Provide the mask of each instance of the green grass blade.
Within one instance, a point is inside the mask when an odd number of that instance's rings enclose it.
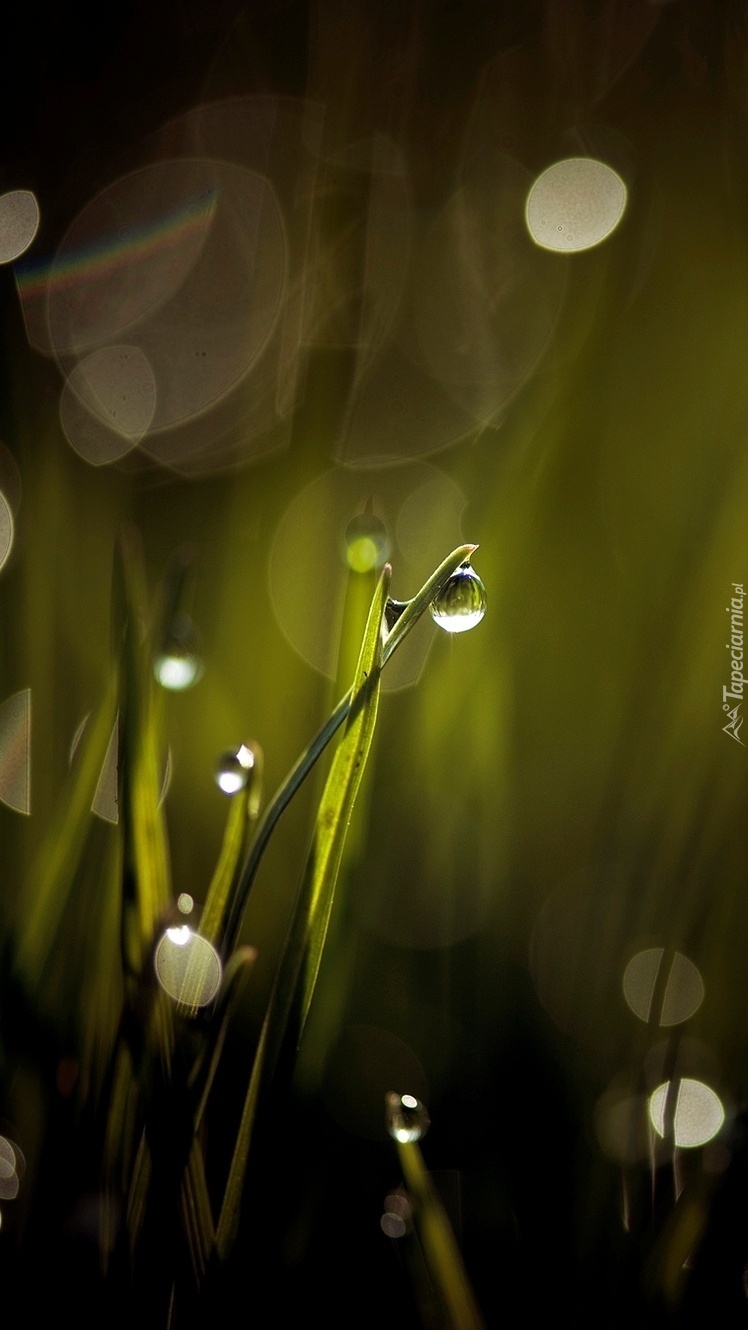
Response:
[[[215,1240],[215,1230],[206,1177],[201,1145],[197,1137],[192,1138],[180,1199],[183,1224],[195,1280],[198,1285],[205,1273]]]
[[[243,858],[246,852],[248,834],[258,815],[261,797],[263,758],[258,745],[251,746],[254,757],[254,763],[249,773],[246,787],[232,796],[220,855],[206,898],[200,924],[200,933],[213,944],[220,942],[231,900],[235,890]]]
[[[461,565],[470,559],[478,546],[473,544],[466,544],[453,551],[438,567],[412,600],[408,601],[404,610],[388,635],[384,643],[382,664],[386,663],[430,605],[441,588]]]
[[[41,852],[33,867],[23,898],[23,908],[16,936],[16,965],[24,977],[32,986],[41,978],[51,954],[63,944],[65,914],[79,878],[80,866],[88,843],[92,821],[91,809],[115,720],[117,692],[116,679],[113,675],[99,704],[86,727],[72,769],[67,793],[43,842]]]
[[[352,688],[341,700],[296,762],[266,808],[258,824],[246,862],[229,907],[226,931],[226,947],[229,951],[236,942],[251,888],[263,854],[278,821],[331,739],[348,716],[353,695]],[[382,667],[390,659],[448,579],[477,549],[478,545],[466,544],[455,549],[439,566],[408,605],[384,641]]]
[[[414,1217],[421,1241],[423,1253],[434,1284],[440,1293],[448,1312],[453,1330],[485,1330],[485,1325],[465,1270],[461,1255],[445,1210],[427,1172],[419,1146],[414,1142],[397,1142],[398,1153],[406,1185],[414,1203]]]
[[[313,846],[264,1021],[249,1082],[217,1230],[216,1246],[219,1257],[224,1260],[235,1238],[253,1126],[263,1083],[271,1076],[293,1016],[293,1044],[299,1041],[310,1006],[322,955],[347,828],[368,755],[376,721],[382,656],[384,610],[388,593],[391,571],[386,565],[372,600],[356,671],[346,727],[332,764],[318,813]]]
[[[254,1123],[266,1066],[273,1014],[273,998],[266,1013],[254,1059],[248,1088],[244,1103],[217,1228],[215,1247],[219,1260],[224,1261],[229,1254],[237,1236],[241,1203]]]
[[[119,801],[125,844],[125,877],[126,893],[123,941],[127,971],[139,974],[149,951],[157,923],[163,916],[171,897],[168,845],[163,812],[160,805],[161,781],[161,751],[159,718],[155,684],[152,676],[150,642],[143,632],[149,616],[142,554],[134,535],[127,533],[120,543],[120,571],[125,610],[122,685],[120,712]]]
[[[376,724],[383,653],[382,627],[391,574],[391,570],[386,566],[371,604],[353,685],[352,701],[344,733],[336,751],[321,800],[308,870],[308,885],[302,896],[302,905],[306,897],[306,918],[297,913],[300,925],[297,944],[304,957],[304,969],[300,1000],[298,1037],[302,1034],[315,988],[348,827],[367,761]]]

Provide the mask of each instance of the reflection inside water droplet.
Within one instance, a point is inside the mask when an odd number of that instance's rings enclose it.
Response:
[[[436,624],[449,633],[459,633],[471,629],[479,623],[485,615],[487,599],[485,587],[481,579],[470,565],[464,564],[447,581],[430,606],[431,614]]]
[[[418,1141],[426,1132],[431,1123],[425,1106],[414,1096],[407,1094],[401,1096],[395,1092],[389,1092],[385,1097],[387,1131],[394,1140],[404,1143]]]
[[[242,744],[238,750],[225,752],[218,760],[216,767],[216,781],[219,787],[224,793],[232,795],[246,787],[249,777],[255,762],[254,754],[250,748]]]

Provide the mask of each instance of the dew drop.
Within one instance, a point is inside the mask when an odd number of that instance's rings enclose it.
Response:
[[[245,745],[241,745],[239,749],[225,752],[218,760],[216,764],[216,781],[220,789],[228,795],[232,795],[246,787],[250,774],[255,763],[255,756],[251,749]]]
[[[460,633],[473,628],[483,619],[486,609],[486,591],[482,580],[469,564],[463,564],[447,581],[430,606],[432,616],[436,624],[449,633]]]
[[[157,681],[163,687],[172,691],[183,691],[196,683],[202,674],[203,668],[199,653],[199,645],[196,630],[188,616],[180,615],[171,624],[161,649],[154,661],[154,674]]]
[[[386,527],[380,518],[374,513],[373,500],[369,498],[363,512],[355,516],[347,525],[345,535],[345,544],[346,560],[352,572],[364,573],[382,567],[389,553],[390,546]]]
[[[410,1094],[400,1095],[395,1092],[388,1092],[385,1097],[387,1130],[393,1139],[402,1143],[419,1141],[429,1128],[430,1120],[426,1108],[419,1100]]]

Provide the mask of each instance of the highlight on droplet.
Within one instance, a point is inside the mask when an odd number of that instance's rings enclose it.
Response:
[[[27,250],[35,238],[39,226],[40,214],[38,202],[33,192],[23,189],[6,192],[0,196],[0,263],[4,264],[13,262]]]
[[[216,782],[221,790],[228,795],[234,795],[246,786],[251,772],[255,764],[255,755],[251,748],[243,744],[238,749],[225,752],[218,760],[216,764]]]
[[[165,639],[160,650],[154,660],[154,676],[160,685],[170,691],[183,691],[194,685],[202,676],[203,668],[197,631],[189,616],[180,614],[176,616],[170,625]]]
[[[154,963],[157,980],[164,991],[183,1007],[191,1009],[198,1009],[210,1003],[218,992],[222,975],[220,956],[209,941],[193,930],[186,924],[167,927],[155,950]]]
[[[0,801],[20,813],[31,814],[31,689],[25,688],[6,699],[0,707]]]
[[[690,1018],[699,1009],[704,997],[704,985],[699,969],[681,952],[671,953],[666,977],[662,972],[665,949],[661,947],[644,949],[632,957],[625,969],[623,979],[624,997],[631,1011],[644,1022],[655,1021],[662,1026],[676,1025]],[[653,1013],[651,1005],[659,993],[659,1009]]]
[[[624,182],[615,170],[594,158],[575,157],[558,161],[547,168],[534,182],[527,196],[525,214],[527,227],[533,240],[543,248],[560,252],[577,252],[589,249],[599,244],[613,232],[620,222],[626,206],[627,192]]]
[[[677,1082],[665,1082],[656,1088],[649,1099],[649,1114],[653,1127],[660,1137],[665,1137],[666,1113],[672,1112],[674,1144],[681,1148],[696,1148],[707,1143],[717,1135],[725,1121],[725,1110],[719,1097],[709,1086],[698,1080],[685,1077]],[[675,1096],[674,1111],[668,1101],[671,1094]]]
[[[430,1124],[430,1119],[426,1108],[415,1096],[408,1094],[401,1095],[395,1092],[388,1092],[385,1097],[385,1114],[387,1129],[392,1138],[401,1143],[417,1142],[426,1132]]]

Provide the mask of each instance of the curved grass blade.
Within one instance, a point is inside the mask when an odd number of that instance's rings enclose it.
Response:
[[[370,747],[376,722],[382,658],[384,613],[392,570],[386,565],[372,600],[352,689],[346,726],[329,773],[318,814],[313,845],[265,1017],[255,1057],[217,1229],[216,1242],[219,1259],[226,1257],[235,1237],[252,1131],[261,1089],[274,1070],[282,1045],[287,1040],[298,1045],[310,1006],[322,956],[347,829]]]
[[[350,688],[296,762],[259,820],[246,862],[228,909],[224,950],[230,950],[236,944],[251,888],[263,854],[278,821],[333,736],[349,714],[353,693]],[[421,617],[441,588],[460,565],[469,559],[478,547],[473,543],[456,548],[439,566],[412,600],[407,603],[406,608],[385,639],[382,657],[383,667]]]
[[[418,1143],[397,1141],[397,1148],[405,1182],[414,1203],[414,1217],[421,1241],[422,1251],[435,1287],[439,1292],[448,1312],[451,1326],[456,1330],[485,1330],[485,1325],[474,1296],[453,1231],[441,1201],[432,1183],[424,1163]]]

